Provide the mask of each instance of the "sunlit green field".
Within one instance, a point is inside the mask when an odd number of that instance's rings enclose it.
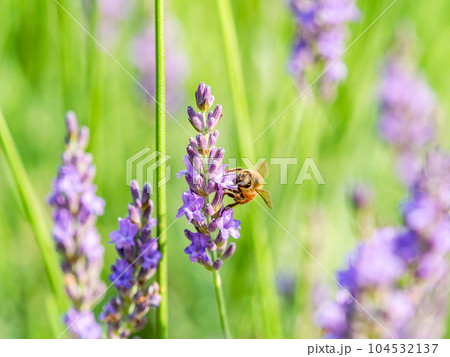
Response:
[[[318,283],[336,287],[330,276],[345,263],[345,258],[359,239],[355,219],[347,194],[353,183],[361,181],[372,183],[376,192],[375,210],[377,226],[400,223],[399,203],[408,193],[396,177],[393,167],[393,152],[379,137],[377,131],[377,88],[383,58],[392,44],[395,27],[405,23],[412,24],[416,32],[417,62],[440,100],[439,143],[448,150],[450,103],[450,72],[447,67],[450,56],[450,2],[443,0],[399,0],[375,22],[392,0],[361,0],[357,2],[362,14],[360,21],[351,25],[348,44],[357,39],[344,56],[349,72],[334,101],[325,102],[315,95],[315,88],[296,102],[253,145],[254,141],[300,94],[287,68],[295,27],[287,1],[251,0],[231,1],[242,69],[245,97],[232,98],[237,85],[230,72],[217,1],[205,0],[188,1],[172,0],[166,3],[166,16],[178,20],[181,32],[170,41],[187,54],[189,68],[179,90],[185,94],[181,104],[167,107],[167,151],[172,179],[167,183],[169,284],[169,337],[174,338],[222,338],[211,273],[191,263],[183,250],[189,244],[183,233],[187,225],[186,219],[174,221],[186,183],[175,174],[184,168],[182,160],[189,137],[171,116],[195,135],[187,120],[185,108],[195,103],[194,92],[201,80],[211,85],[216,101],[224,106],[218,145],[226,150],[225,159],[248,157],[254,159],[297,158],[298,165],[289,165],[286,184],[281,184],[280,166],[272,163],[266,189],[272,193],[274,207],[268,215],[260,200],[236,208],[235,218],[240,219],[242,228],[235,255],[222,268],[222,278],[232,333],[234,338],[316,338],[322,335],[313,322],[312,287]],[[155,103],[131,77],[139,78],[130,50],[133,37],[142,24],[152,20],[152,1],[142,1],[118,30],[113,42],[100,47],[84,32],[95,28],[78,0],[60,0],[73,19],[52,0],[2,0],[0,6],[0,106],[50,228],[51,216],[46,201],[64,146],[66,110],[75,111],[81,123],[91,128],[90,150],[97,168],[98,194],[106,200],[105,213],[97,223],[106,251],[102,279],[107,282],[116,254],[113,246],[107,244],[109,231],[117,229],[117,217],[125,217],[130,199],[126,178],[126,160],[144,148],[155,149]],[[63,323],[51,317],[59,315],[45,271],[42,256],[18,195],[18,191],[2,151],[0,157],[0,338],[54,338],[64,331]],[[315,179],[295,184],[305,158],[313,158],[326,184],[318,185]],[[285,276],[293,281],[292,292],[281,294],[276,283]],[[151,311],[151,322],[140,336],[154,337],[155,312]],[[94,309],[97,315],[114,291],[112,287]],[[243,110],[247,99],[249,121],[241,117]]]

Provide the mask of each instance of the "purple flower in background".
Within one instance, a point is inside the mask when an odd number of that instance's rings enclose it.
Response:
[[[129,0],[97,0],[98,12],[98,32],[104,46],[111,48],[118,45],[121,39],[121,29],[125,26],[125,22],[129,19],[134,9],[134,2]],[[91,0],[84,0],[89,1]]]
[[[440,151],[429,152],[426,162],[411,186],[409,198],[403,206],[404,226],[398,229],[388,228],[377,230],[369,240],[363,241],[349,259],[348,268],[338,273],[338,281],[343,288],[339,289],[334,302],[324,302],[317,310],[316,323],[324,329],[326,337],[341,338],[441,338],[444,330],[447,304],[445,296],[450,284],[448,277],[450,272],[447,260],[450,249],[450,156]]]
[[[186,215],[188,222],[194,226],[196,233],[186,230],[185,235],[192,243],[184,250],[192,262],[198,262],[210,270],[220,270],[223,261],[229,258],[234,254],[236,247],[234,243],[227,245],[227,241],[230,235],[235,238],[239,238],[240,222],[233,218],[233,208],[224,208],[223,200],[225,195],[225,189],[235,189],[235,175],[227,172],[222,162],[226,151],[215,146],[219,133],[215,129],[222,117],[222,105],[217,105],[212,112],[208,110],[213,106],[214,99],[209,86],[202,82],[198,87],[195,93],[197,107],[200,112],[196,112],[193,107],[188,107],[187,112],[190,123],[199,134],[195,138],[190,138],[186,156],[183,159],[186,169],[179,173],[178,177],[184,176],[189,187],[182,195],[183,204],[177,214],[177,218]]]
[[[138,5],[136,1],[124,0],[98,0],[98,33],[103,46],[112,51],[123,47],[126,39],[123,35],[132,30],[132,41],[125,44],[128,48],[131,62],[137,70],[140,83],[149,96],[155,97],[155,44],[154,23],[146,20],[154,18],[153,7],[146,4]],[[166,103],[169,113],[179,109],[184,100],[184,93],[183,86],[188,76],[190,67],[189,58],[184,48],[184,31],[180,23],[170,15],[165,18],[165,40],[166,52],[165,56],[166,74]],[[142,18],[146,19],[144,26],[135,23]],[[84,0],[90,9],[90,0]],[[148,98],[153,105],[154,99]]]
[[[165,42],[166,46],[166,55],[165,59],[166,71],[166,76],[167,108],[169,112],[176,110],[184,100],[184,94],[183,85],[187,78],[189,71],[189,59],[182,46],[183,42],[183,30],[176,19],[169,17],[166,20],[166,38]],[[151,22],[135,37],[132,43],[131,56],[132,61],[139,73],[143,85],[145,89],[150,95],[155,96],[155,46],[154,23]]]
[[[396,230],[392,228],[384,228],[375,232],[371,240],[363,243],[357,253],[357,260],[355,263],[356,269],[356,278],[358,287],[364,287],[375,286],[379,287],[392,285],[400,275],[404,272],[406,267],[403,262],[395,253],[395,240],[397,236]]]
[[[414,181],[422,166],[422,157],[424,149],[435,137],[435,126],[437,107],[436,98],[434,93],[425,80],[417,71],[412,61],[404,39],[398,40],[403,46],[400,50],[396,50],[386,58],[381,82],[379,88],[379,104],[380,110],[379,129],[381,137],[397,151],[396,165],[402,181],[409,185]]]
[[[304,90],[308,85],[306,80],[307,72],[316,68],[325,72],[320,81],[320,90],[323,98],[330,98],[334,96],[337,84],[347,77],[347,68],[341,57],[344,52],[349,23],[354,22],[359,18],[359,11],[354,0],[291,0],[291,5],[297,25],[297,33],[290,61],[290,70],[297,79],[300,90]]]
[[[52,191],[48,199],[49,203],[54,209],[53,215],[54,223],[52,233],[56,243],[57,250],[61,253],[62,259],[61,266],[64,274],[67,294],[72,301],[73,307],[66,314],[65,321],[73,323],[79,315],[81,321],[74,324],[69,330],[74,338],[101,338],[101,327],[96,322],[91,310],[96,299],[104,291],[104,285],[100,279],[100,273],[103,266],[104,249],[99,235],[95,227],[97,216],[103,214],[104,206],[104,200],[96,196],[96,187],[93,183],[95,171],[91,155],[85,152],[88,141],[89,133],[86,127],[78,128],[77,120],[74,113],[69,112],[66,117],[66,122],[68,133],[66,140],[66,149],[62,156],[63,165],[58,169],[58,174],[52,185]]]
[[[110,233],[111,243],[114,243],[119,257],[111,268],[112,273],[109,278],[117,290],[117,297],[111,299],[104,307],[100,317],[107,325],[108,337],[113,338],[129,338],[131,334],[138,331],[144,327],[147,321],[146,316],[151,307],[158,307],[160,299],[158,282],[150,282],[155,273],[162,255],[158,249],[157,239],[152,239],[151,234],[156,221],[152,217],[153,203],[150,198],[151,186],[146,182],[141,193],[138,182],[132,181],[130,185],[133,203],[128,206],[128,217],[119,220],[119,230]]]
[[[97,339],[101,338],[102,334],[102,328],[96,321],[94,314],[90,311],[81,312],[74,308],[69,309],[64,318],[65,325],[66,324],[72,336],[77,336],[83,339]]]

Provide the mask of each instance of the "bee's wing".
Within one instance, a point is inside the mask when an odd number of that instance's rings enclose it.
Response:
[[[273,207],[271,196],[269,192],[261,189],[257,190],[258,193],[263,199],[269,208],[272,209]]]
[[[265,160],[261,162],[256,169],[256,171],[260,173],[263,178],[267,178],[268,174],[269,174],[268,165],[266,161]]]

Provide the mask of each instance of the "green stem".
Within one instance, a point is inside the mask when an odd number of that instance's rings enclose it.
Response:
[[[89,98],[88,97],[89,107],[89,127],[90,133],[89,148],[94,152],[97,143],[98,129],[100,124],[102,105],[102,94],[103,86],[101,85],[102,69],[102,65],[103,57],[99,55],[99,52],[97,48],[97,44],[93,41],[88,41],[87,58],[88,63],[87,70]],[[97,35],[98,21],[98,0],[92,0],[90,5],[91,7],[91,11],[89,21],[90,33],[95,36]]]
[[[248,140],[253,137],[251,128],[242,67],[237,37],[232,11],[229,0],[217,0],[221,22],[226,58],[228,69],[228,77],[232,91],[235,113],[234,118],[236,123],[239,153],[241,157],[248,157],[254,161],[255,155],[253,146],[248,144]],[[260,311],[263,319],[265,332],[267,338],[280,338],[282,334],[280,316],[278,308],[279,304],[276,294],[275,279],[273,272],[273,265],[269,247],[270,247],[266,232],[261,232],[261,223],[256,219],[249,215],[247,222],[250,228],[250,234],[256,258],[256,282],[261,297],[260,302]]]
[[[225,338],[229,339],[232,338],[229,330],[229,326],[226,312],[225,301],[223,293],[222,284],[220,274],[218,270],[213,270],[214,285],[215,289],[217,302],[221,323],[222,328]]]
[[[3,149],[7,163],[11,171],[19,196],[20,201],[33,230],[37,243],[43,258],[46,274],[60,314],[64,311],[67,306],[63,285],[63,280],[55,253],[53,243],[50,238],[50,232],[46,223],[46,218],[36,197],[14,142],[0,108],[0,143]]]
[[[157,334],[158,338],[168,338],[168,312],[167,269],[166,232],[166,196],[165,175],[166,167],[163,159],[156,169],[157,183],[156,182],[157,191],[156,200],[157,232],[159,248],[162,255],[159,265],[157,278],[160,288],[161,300],[157,315]],[[166,154],[166,137],[165,114],[165,59],[164,36],[164,0],[155,0],[155,31],[156,95],[156,149],[163,158]]]

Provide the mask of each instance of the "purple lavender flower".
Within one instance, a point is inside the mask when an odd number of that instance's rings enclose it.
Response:
[[[414,181],[422,166],[422,155],[425,148],[435,137],[436,110],[437,106],[435,94],[412,63],[408,49],[395,50],[385,61],[384,69],[379,91],[379,102],[380,112],[379,129],[381,137],[397,151],[396,166],[402,180],[409,185]]]
[[[210,262],[209,256],[206,252],[207,247],[210,242],[210,236],[200,233],[193,233],[186,229],[185,233],[187,238],[193,243],[184,250],[190,257],[191,262],[196,262],[200,260],[206,263]]]
[[[111,243],[114,243],[119,257],[111,268],[111,274],[109,278],[117,290],[118,296],[112,299],[106,304],[100,317],[107,325],[108,334],[109,338],[127,338],[144,327],[146,323],[146,315],[151,307],[158,307],[160,299],[158,282],[151,282],[161,258],[161,254],[158,249],[157,239],[151,239],[152,230],[155,225],[155,219],[151,217],[154,203],[150,200],[151,186],[146,182],[141,195],[137,181],[132,181],[130,185],[133,203],[128,206],[128,217],[119,220],[119,230],[115,231],[110,234]]]
[[[62,259],[61,267],[64,273],[67,293],[73,304],[73,308],[67,312],[65,319],[66,323],[73,324],[69,329],[73,337],[82,338],[101,338],[101,327],[96,322],[94,316],[90,310],[95,302],[96,297],[104,291],[104,285],[100,280],[100,274],[103,264],[104,249],[99,235],[95,227],[97,216],[103,214],[104,200],[96,196],[96,187],[93,183],[95,172],[95,167],[92,163],[92,156],[85,152],[89,135],[87,127],[78,128],[77,120],[74,113],[69,112],[66,117],[66,123],[68,130],[66,141],[66,149],[62,157],[63,164],[58,170],[58,174],[52,185],[52,191],[49,197],[49,203],[54,209],[53,217],[54,223],[52,233],[56,243],[57,250],[61,253]],[[74,323],[78,316],[81,321]]]
[[[176,218],[179,218],[185,214],[188,220],[190,224],[194,218],[199,222],[204,222],[205,218],[201,212],[204,205],[204,198],[194,193],[187,191],[182,194],[183,205],[178,211]]]
[[[110,243],[114,243],[117,249],[122,249],[126,247],[134,247],[135,244],[134,239],[140,228],[129,219],[125,219],[119,218],[119,230],[111,232],[109,236],[111,240]]]
[[[403,206],[404,227],[398,229],[388,228],[376,231],[372,238],[361,243],[349,259],[348,268],[338,273],[338,281],[341,286],[334,302],[326,302],[317,310],[316,321],[325,331],[327,337],[342,338],[379,338],[386,337],[409,338],[442,338],[447,306],[445,298],[440,298],[450,285],[448,277],[450,270],[447,260],[450,248],[450,156],[435,150],[428,155],[425,165],[410,189],[410,197]],[[431,297],[436,297],[436,301],[429,301]],[[355,303],[354,298],[360,303]]]
[[[198,262],[208,269],[217,270],[221,268],[223,260],[231,257],[235,251],[235,244],[227,245],[229,237],[239,238],[240,222],[233,218],[233,209],[224,207],[223,200],[226,189],[231,189],[235,187],[234,179],[235,175],[227,172],[222,162],[225,152],[223,148],[217,148],[215,144],[219,135],[215,129],[222,116],[222,106],[217,105],[213,111],[209,111],[213,104],[214,98],[211,93],[211,87],[201,83],[195,93],[196,103],[200,112],[196,112],[193,107],[188,107],[187,114],[192,125],[199,133],[195,139],[190,137],[187,154],[183,159],[186,169],[179,173],[178,177],[184,176],[190,189],[182,194],[183,204],[177,214],[177,218],[186,215],[187,219],[195,228],[197,232],[185,231],[186,236],[192,243],[185,249],[185,253],[189,255],[191,262]]]
[[[301,89],[307,87],[306,77],[308,72],[315,67],[326,71],[320,82],[320,89],[323,97],[330,98],[334,96],[336,85],[347,76],[347,69],[344,62],[340,57],[344,52],[349,23],[356,21],[360,15],[354,0],[292,0],[291,5],[297,24],[298,32],[294,45],[290,63],[290,70],[297,79]]]
[[[234,211],[229,207],[224,209],[219,217],[211,222],[210,226],[219,228],[221,237],[226,240],[231,236],[236,239],[240,237],[240,221],[235,220],[233,217]]]

